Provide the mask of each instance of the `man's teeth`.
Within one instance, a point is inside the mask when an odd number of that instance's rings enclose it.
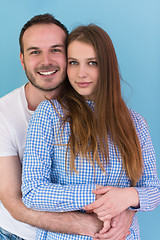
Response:
[[[56,72],[56,69],[55,71],[51,71],[43,72],[38,72],[42,75],[43,75],[47,76],[52,74]]]

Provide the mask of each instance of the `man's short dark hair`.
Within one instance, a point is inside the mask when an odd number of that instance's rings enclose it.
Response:
[[[20,49],[21,53],[24,53],[24,48],[22,39],[25,31],[30,27],[36,24],[54,24],[58,26],[65,32],[67,38],[68,34],[68,31],[66,27],[58,20],[51,14],[47,13],[45,14],[37,15],[32,18],[28,21],[27,22],[23,27],[21,30],[19,38]]]

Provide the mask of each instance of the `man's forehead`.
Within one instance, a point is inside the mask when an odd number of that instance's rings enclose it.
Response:
[[[28,37],[37,36],[35,35],[43,33],[41,37],[45,36],[45,34],[50,34],[56,37],[57,35],[66,38],[66,34],[62,28],[55,24],[37,24],[30,26],[24,33],[24,38],[30,36]]]
[[[64,31],[58,26],[54,24],[35,24],[27,29],[24,34],[23,36],[23,40],[24,44],[31,45],[29,44],[38,45],[51,45],[49,46],[58,45],[65,45],[66,35]]]

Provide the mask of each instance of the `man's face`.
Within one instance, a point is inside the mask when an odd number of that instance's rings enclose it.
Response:
[[[66,36],[64,31],[58,26],[54,24],[37,24],[28,28],[24,33],[23,38],[24,54],[20,53],[20,58],[22,65],[31,84],[40,89],[46,91],[51,91],[60,87],[66,76],[66,57],[65,44]]]

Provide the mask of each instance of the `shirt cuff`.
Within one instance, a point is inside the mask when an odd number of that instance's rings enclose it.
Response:
[[[132,210],[141,211],[148,211],[149,209],[149,204],[148,206],[149,200],[149,198],[146,188],[141,187],[139,188],[140,187],[135,187],[136,191],[137,190],[139,197],[139,201],[140,205],[139,203],[139,208],[131,208]]]
[[[90,204],[96,200],[95,195],[92,191],[94,189],[96,189],[96,184],[87,184],[85,185],[78,185],[74,187],[77,189],[75,189],[73,197],[74,198],[75,206],[76,209],[81,209],[85,206],[89,204]]]

